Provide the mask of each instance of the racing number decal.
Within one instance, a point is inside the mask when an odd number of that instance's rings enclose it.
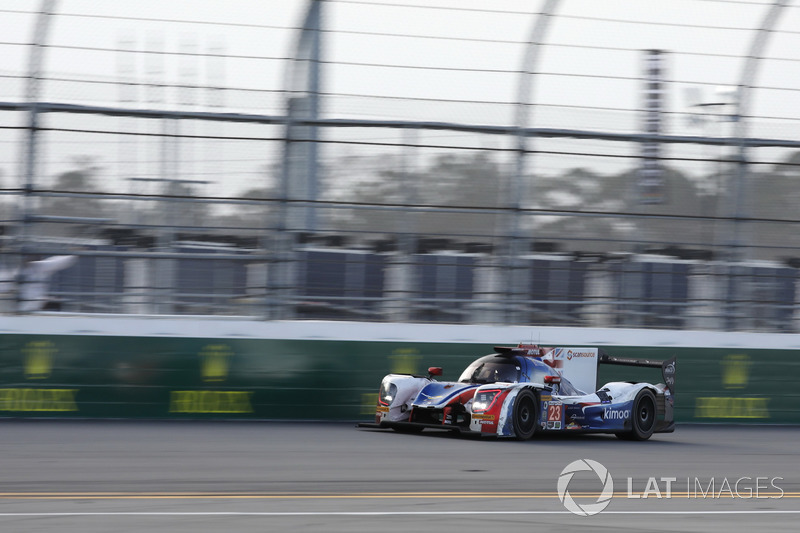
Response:
[[[559,402],[549,402],[547,409],[547,429],[561,429],[562,425],[563,413],[563,404]]]

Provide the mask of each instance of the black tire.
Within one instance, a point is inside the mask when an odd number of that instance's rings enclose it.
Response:
[[[522,441],[527,440],[533,437],[536,431],[539,421],[539,404],[536,396],[530,389],[524,389],[518,393],[514,403],[512,419],[515,438]]]
[[[625,435],[626,438],[637,441],[643,441],[649,439],[653,434],[656,424],[657,412],[655,395],[650,389],[642,389],[637,395],[634,401],[631,416],[631,431]]]

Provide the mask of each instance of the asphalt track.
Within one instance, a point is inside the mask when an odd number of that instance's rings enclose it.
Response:
[[[662,532],[800,531],[800,428],[782,427],[686,426],[643,443],[621,441],[607,435],[550,437],[524,442],[462,438],[439,433],[412,435],[354,428],[353,424],[309,424],[220,422],[22,421],[0,420],[0,530],[4,532],[198,532],[333,531],[354,532],[397,531],[644,531]],[[557,494],[558,479],[567,465],[580,458],[594,460],[606,467],[613,482],[613,497],[603,496],[604,481],[593,471],[578,471],[563,481],[571,502],[586,511],[607,504],[601,513],[581,517],[567,510]]]

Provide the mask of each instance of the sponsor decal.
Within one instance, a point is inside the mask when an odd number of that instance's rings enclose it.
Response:
[[[630,416],[630,410],[617,409],[609,408],[603,408],[603,420],[627,420]]]
[[[22,351],[24,358],[24,366],[25,376],[27,380],[42,379],[46,379],[50,377],[51,372],[55,355],[58,351],[54,343],[47,341],[33,341],[26,344]]]
[[[749,370],[751,366],[750,358],[745,354],[731,354],[725,356],[721,362],[722,368],[722,383],[725,389],[743,389],[747,387],[749,379]]]
[[[485,414],[473,414],[471,419],[478,420],[487,420],[491,421],[495,420],[495,415]]]
[[[674,360],[665,365],[662,373],[666,384],[670,392],[674,392],[675,388],[676,367],[676,363]]]
[[[700,397],[696,399],[695,410],[695,418],[763,419],[770,418],[768,408],[769,398],[762,397],[758,398],[730,397]]]
[[[581,351],[567,350],[567,356],[566,356],[568,360],[572,360],[574,358],[594,358],[596,354],[594,351]]]
[[[420,392],[420,395],[424,396],[428,399],[425,401],[431,401],[437,399],[443,398],[445,396],[443,395],[431,396],[422,392]]]
[[[418,373],[419,362],[423,358],[415,348],[398,348],[400,349],[395,349],[389,357],[391,364],[391,373],[398,374],[406,374],[413,375]]]
[[[246,391],[172,391],[170,397],[170,413],[253,413],[251,402],[252,392]]]
[[[567,406],[567,415],[570,420],[584,420],[585,417],[581,408],[576,409],[575,406]]]
[[[377,412],[386,413],[388,413],[390,409],[388,406],[377,405]]]
[[[538,345],[533,345],[519,344],[517,348],[524,350],[526,355],[531,355],[538,356],[542,350]]]
[[[576,421],[573,417],[565,427],[565,429],[569,430],[582,429],[582,426],[578,423]]]
[[[230,365],[230,359],[234,354],[231,348],[224,344],[211,344],[205,346],[198,354],[201,360],[201,374],[204,382],[219,382],[223,381],[228,377]]]
[[[1,388],[0,393],[0,411],[35,412],[67,412],[78,411],[76,400],[77,389],[49,389],[27,388]]]

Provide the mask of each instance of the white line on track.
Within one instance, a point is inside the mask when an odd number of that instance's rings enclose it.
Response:
[[[299,517],[318,516],[410,516],[429,515],[433,516],[452,515],[572,515],[571,511],[371,511],[359,512],[355,511],[321,512],[250,512],[246,511],[196,512],[145,512],[0,512],[0,518],[7,517],[80,517],[103,516],[159,516],[186,517],[209,516],[243,516],[288,517],[295,516]],[[800,510],[770,510],[690,511],[674,510],[670,511],[603,511],[600,515],[741,515],[800,514]]]

